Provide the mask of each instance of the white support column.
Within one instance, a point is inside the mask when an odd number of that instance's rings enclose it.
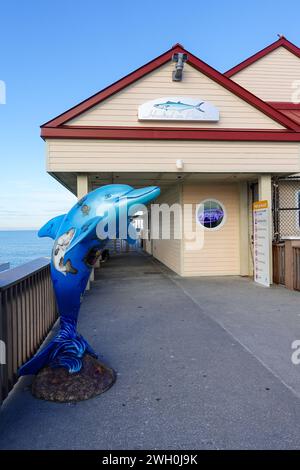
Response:
[[[89,192],[89,186],[88,179],[88,175],[82,174],[78,174],[77,177],[77,198],[79,199],[81,198]]]
[[[248,248],[249,264],[249,276],[253,276],[254,274],[254,256],[253,247],[254,247],[253,240],[253,217],[252,196],[252,190],[249,186],[248,189],[248,236],[249,244]]]
[[[247,182],[242,182],[239,184],[240,206],[239,212],[240,238],[240,276],[246,276],[250,275],[249,258],[249,217],[248,194],[248,187]]]
[[[84,174],[78,174],[77,177],[77,198],[80,199],[84,196],[89,192],[89,186],[88,175]],[[92,269],[89,281],[88,282],[86,288],[86,290],[90,290],[90,282],[94,280],[94,269]]]
[[[264,200],[268,201],[269,213],[269,252],[270,280],[271,285],[273,281],[273,277],[272,254],[272,180],[271,175],[260,175],[258,182],[259,200]]]

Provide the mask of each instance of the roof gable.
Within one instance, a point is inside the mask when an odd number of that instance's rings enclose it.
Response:
[[[55,118],[41,126],[42,129],[49,128],[57,128],[66,125],[67,122],[77,117],[91,108],[117,93],[158,68],[170,61],[174,52],[182,52],[188,54],[188,64],[220,85],[276,122],[290,130],[296,130],[300,127],[294,121],[285,116],[279,111],[252,94],[195,56],[185,49],[179,44],[177,44],[158,57],[116,82]]]
[[[280,36],[280,38],[266,47],[256,53],[230,69],[223,74],[229,78],[262,58],[279,48],[282,47],[296,56],[300,59],[300,48],[286,39],[284,36]]]
[[[172,75],[174,68],[174,64],[171,60],[122,90],[69,121],[64,125],[72,127],[89,127],[110,126],[142,128],[149,126],[156,128],[163,126],[173,128],[188,127],[192,128],[257,129],[270,129],[282,130],[284,127],[219,84],[193,67],[189,64],[185,64],[183,81],[177,82],[172,82]],[[195,104],[203,102],[214,107],[219,115],[217,120],[197,120],[203,114],[195,112],[195,120],[164,120],[164,111],[157,119],[145,120],[138,118],[138,109],[143,105],[147,107],[154,100],[163,103],[167,101],[173,102],[180,101],[184,103],[191,101]]]

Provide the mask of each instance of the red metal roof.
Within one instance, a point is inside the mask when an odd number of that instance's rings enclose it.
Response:
[[[270,102],[268,103],[276,109],[280,110],[280,112],[284,114],[294,121],[299,125],[300,125],[300,103],[298,104],[293,103],[289,102]]]
[[[274,42],[243,61],[223,74],[227,77],[231,77],[235,74],[239,72],[247,67],[280,47],[283,47],[295,55],[300,58],[300,48],[286,39],[283,35],[279,39]]]

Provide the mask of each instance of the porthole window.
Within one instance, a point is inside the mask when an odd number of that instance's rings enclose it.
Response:
[[[207,229],[212,230],[218,229],[224,224],[226,216],[225,209],[223,205],[218,201],[214,199],[208,199],[203,201],[198,205],[197,210],[197,222],[201,225]]]

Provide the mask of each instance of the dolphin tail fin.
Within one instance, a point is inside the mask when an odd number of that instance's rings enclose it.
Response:
[[[63,214],[53,218],[47,222],[44,226],[41,227],[38,233],[39,238],[40,237],[47,237],[51,238],[55,240],[58,231],[66,215],[67,214]]]
[[[31,359],[19,368],[19,376],[28,375],[35,375],[44,367],[49,366],[54,368],[63,367],[67,369],[69,373],[74,373],[79,372],[82,366],[82,360],[85,353],[95,357],[97,356],[93,349],[81,335],[77,334],[74,336],[68,336],[63,333],[57,335],[54,339]]]
[[[205,102],[200,102],[200,103],[196,105],[196,109],[201,112],[204,112],[203,108],[202,110],[201,107],[204,103]]]
[[[33,375],[37,374],[39,370],[46,366],[49,363],[50,357],[55,347],[55,345],[53,341],[51,341],[48,345],[39,352],[31,359],[28,361],[22,366],[20,368],[18,372],[19,376],[28,375]]]

